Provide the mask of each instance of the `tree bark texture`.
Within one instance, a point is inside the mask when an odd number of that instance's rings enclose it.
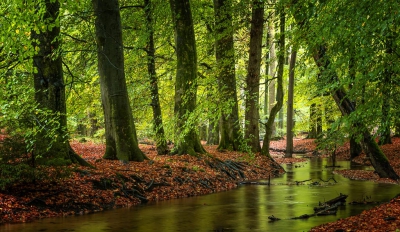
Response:
[[[230,150],[238,150],[242,141],[242,134],[240,130],[238,111],[238,103],[236,86],[235,65],[234,49],[232,19],[232,0],[214,0],[215,31],[215,43],[217,67],[217,78],[220,97],[221,110],[219,123],[220,127],[220,139],[218,149],[221,150],[225,149]]]
[[[205,153],[205,151],[201,144],[196,130],[197,126],[197,120],[193,118],[193,113],[196,107],[197,75],[197,59],[195,39],[191,10],[189,0],[170,0],[170,4],[174,26],[175,36],[175,43],[177,59],[177,66],[175,86],[175,105],[174,110],[176,121],[177,133],[178,133],[173,153],[180,154],[187,154],[197,156],[198,153]]]
[[[268,110],[268,114],[270,114],[273,107],[275,106],[276,102],[276,82],[277,72],[276,68],[277,60],[276,51],[275,34],[275,30],[274,21],[275,17],[272,17],[272,20],[270,20],[268,30],[269,35],[270,33],[269,40],[270,38],[269,45],[269,63],[268,61],[269,66],[268,71],[269,69],[269,78],[271,78],[269,82],[268,91],[269,97],[268,95],[269,100],[268,101],[269,105]],[[276,129],[275,122],[273,122],[271,127],[272,133],[271,135],[273,138],[276,134]]]
[[[277,84],[276,104],[271,109],[269,117],[265,125],[265,129],[266,133],[263,140],[263,146],[261,152],[261,154],[270,156],[269,151],[270,144],[271,138],[273,131],[273,127],[275,118],[279,111],[282,107],[283,103],[283,75],[285,59],[285,13],[283,7],[280,7],[279,11],[280,23],[280,29],[279,40],[278,47],[279,45],[278,61]]]
[[[294,86],[295,68],[297,52],[295,48],[294,48],[291,54],[289,64],[289,77],[288,90],[287,111],[287,117],[286,138],[286,152],[285,157],[287,157],[291,158],[293,153],[293,128],[294,125],[293,120],[294,120],[293,115],[294,90]]]
[[[264,3],[261,1],[255,0],[252,4],[252,15],[250,35],[249,58],[247,70],[246,85],[245,92],[246,90],[246,98],[245,103],[246,107],[245,114],[245,140],[253,152],[260,152],[261,150],[259,135],[259,97],[260,75],[261,57],[263,29]]]
[[[153,5],[151,0],[144,0],[146,19],[147,39],[147,63],[149,80],[150,84],[151,102],[153,113],[153,130],[155,134],[155,138],[157,150],[157,155],[163,155],[168,153],[168,146],[166,141],[162,119],[162,115],[160,103],[159,99],[158,82],[156,73],[155,60],[154,32],[153,23],[153,13],[152,9]]]
[[[92,2],[96,17],[95,23],[98,61],[98,69],[100,77],[101,95],[106,127],[106,152],[103,157],[107,159],[118,159],[125,162],[132,161],[142,161],[147,158],[139,148],[131,109],[129,101],[125,77],[124,66],[124,59],[120,13],[118,0],[93,0]]]
[[[46,158],[46,161],[60,158],[65,160],[69,160],[80,163],[82,165],[91,166],[71,149],[69,142],[66,139],[67,134],[66,130],[67,126],[66,110],[65,87],[62,68],[62,60],[59,49],[60,45],[59,34],[60,36],[60,27],[55,26],[50,30],[46,30],[39,33],[32,31],[31,34],[32,39],[39,41],[34,43],[39,49],[38,53],[33,58],[33,65],[37,71],[33,76],[34,77],[35,99],[38,103],[40,108],[49,110],[55,114],[59,114],[59,126],[57,129],[57,136],[55,139],[46,137],[46,131],[39,133],[34,153]],[[46,9],[43,18],[48,24],[53,24],[58,25],[58,20],[60,5],[58,1],[45,0],[45,5]],[[51,149],[47,151],[49,143],[52,143]]]

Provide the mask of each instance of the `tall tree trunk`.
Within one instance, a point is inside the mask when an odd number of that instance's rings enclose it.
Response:
[[[278,113],[278,127],[279,129],[277,135],[276,139],[277,137],[279,140],[280,136],[281,138],[283,134],[284,116],[284,111],[282,106],[280,110]],[[285,62],[286,64],[286,60],[285,58]]]
[[[269,99],[268,104],[269,102],[269,107],[268,114],[271,114],[271,112],[276,103],[276,76],[277,78],[276,71],[276,62],[277,64],[275,37],[275,31],[274,22],[275,17],[272,17],[272,20],[270,20],[269,25],[270,42],[269,51],[269,78],[270,76],[271,80],[269,83],[269,89],[268,91],[269,95]],[[276,135],[276,131],[275,122],[272,122],[271,129],[271,137],[273,137]]]
[[[264,97],[263,116],[264,114],[263,120],[266,118],[269,113],[269,88],[270,82],[272,81],[272,77],[270,76],[269,69],[271,60],[270,57],[270,53],[271,47],[273,43],[271,37],[271,33],[269,27],[269,23],[266,29],[267,33],[266,34],[266,38],[265,47],[267,48],[267,52],[265,60],[265,79],[264,88],[265,90]]]
[[[269,150],[271,138],[273,131],[273,124],[276,116],[283,104],[283,75],[285,59],[285,16],[284,7],[280,6],[279,5],[280,28],[279,40],[278,47],[279,45],[278,61],[277,84],[277,101],[271,110],[268,120],[265,125],[266,133],[263,140],[263,146],[260,154],[271,156],[269,154]]]
[[[382,94],[382,115],[380,128],[381,134],[380,132],[379,144],[381,145],[388,144],[392,144],[391,137],[391,133],[390,129],[391,125],[390,114],[390,110],[391,88],[391,81],[393,73],[392,72],[392,61],[387,61],[385,69],[383,73],[383,80],[381,84]],[[392,43],[393,43],[391,36],[386,37],[386,51],[385,51],[387,58],[385,59],[389,60],[393,52],[393,47]]]
[[[95,23],[98,61],[98,69],[100,77],[101,95],[106,127],[106,152],[103,157],[107,159],[118,159],[125,162],[132,161],[142,161],[147,158],[139,148],[131,109],[129,101],[125,77],[124,66],[124,60],[121,23],[119,5],[118,0],[92,0],[92,2],[96,17]]]
[[[285,157],[291,158],[292,157],[293,149],[293,129],[294,125],[293,120],[294,120],[293,115],[293,110],[294,90],[294,86],[295,68],[297,52],[297,48],[293,48],[293,50],[290,57],[289,66],[289,78],[288,91],[287,112],[287,117],[286,138],[286,152]]]
[[[208,129],[207,144],[212,145],[218,145],[219,143],[219,123],[217,122],[210,121],[209,124]]]
[[[155,61],[154,33],[153,22],[153,5],[151,0],[144,0],[146,18],[147,40],[147,63],[149,80],[150,84],[151,100],[151,104],[153,112],[153,129],[155,136],[157,151],[157,155],[163,155],[168,153],[168,146],[166,141],[162,119],[162,115],[161,108],[159,100],[158,83],[156,72]]]
[[[35,46],[38,46],[39,52],[33,56],[33,65],[37,72],[33,74],[34,79],[35,99],[38,103],[40,108],[49,110],[56,115],[59,114],[57,118],[59,124],[57,128],[46,128],[52,130],[56,130],[56,134],[55,138],[49,138],[46,134],[46,130],[38,134],[37,141],[35,148],[34,154],[42,156],[43,162],[47,162],[61,158],[66,161],[79,162],[81,165],[92,166],[74,152],[66,140],[67,134],[66,130],[67,126],[66,110],[65,87],[63,76],[62,63],[62,59],[59,53],[60,42],[59,38],[60,32],[60,26],[55,26],[50,30],[46,30],[39,33],[33,30],[31,33],[31,37]],[[45,0],[45,5],[46,9],[44,9],[43,21],[50,25],[59,25],[58,19],[60,7],[59,1]],[[51,148],[48,149],[49,144],[51,144]]]
[[[322,134],[322,113],[321,108],[322,110],[321,104],[312,103],[310,107],[310,116],[309,133],[307,137],[307,138],[311,139],[315,139],[319,137],[318,136]]]
[[[357,142],[354,135],[353,134],[350,138],[350,160],[351,160],[360,155],[362,151],[362,147],[361,147],[360,143]]]
[[[350,51],[349,68],[349,75],[352,81],[349,86],[350,91],[353,88],[356,77],[356,66],[355,53],[354,55],[355,48]],[[351,160],[360,155],[362,151],[362,148],[360,144],[356,140],[356,136],[355,134],[351,134],[349,143],[350,145],[350,158]],[[353,100],[354,107],[356,107],[356,101]]]
[[[315,139],[317,136],[317,132],[316,115],[316,103],[312,103],[310,106],[310,113],[309,126],[309,130],[307,138],[310,139]]]
[[[197,59],[195,39],[191,10],[189,0],[170,0],[170,4],[174,26],[175,36],[175,42],[177,58],[177,66],[175,88],[175,104],[174,111],[176,119],[176,124],[178,136],[173,153],[176,154],[188,154],[196,156],[199,153],[205,153],[205,151],[201,144],[196,131],[197,123],[192,117],[196,107],[197,83]]]
[[[215,38],[215,43],[216,53],[218,86],[220,94],[220,103],[225,105],[220,107],[221,113],[219,125],[220,125],[220,133],[221,137],[219,143],[218,149],[239,150],[242,139],[240,128],[238,112],[238,105],[236,85],[234,48],[233,35],[234,33],[232,25],[232,0],[214,0],[215,30],[216,33]]]
[[[245,92],[246,90],[246,98],[245,102],[246,106],[245,117],[245,140],[253,152],[257,152],[261,151],[259,135],[259,95],[260,75],[261,53],[263,30],[264,2],[256,0],[252,2],[252,16],[250,36],[250,41],[249,58],[247,70],[246,85]]]

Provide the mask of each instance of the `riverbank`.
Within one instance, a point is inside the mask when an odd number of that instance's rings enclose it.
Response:
[[[158,201],[195,196],[224,191],[235,188],[240,181],[263,179],[283,174],[283,170],[276,164],[301,162],[305,159],[291,159],[283,158],[286,140],[271,141],[271,155],[275,158],[275,163],[263,156],[246,154],[238,152],[218,152],[215,146],[204,145],[210,155],[199,158],[188,156],[157,156],[154,146],[142,144],[139,146],[151,160],[140,163],[132,162],[126,165],[120,162],[100,159],[105,149],[104,144],[96,144],[91,142],[81,143],[74,140],[71,144],[77,153],[81,154],[83,158],[94,165],[97,169],[91,169],[75,166],[71,166],[70,178],[51,182],[38,181],[34,183],[28,183],[17,185],[0,192],[0,223],[16,223],[27,222],[43,218],[87,214],[115,208],[130,207],[150,201]],[[400,227],[400,219],[397,215],[400,210],[400,198],[395,198],[390,203],[381,205],[358,215],[315,227],[311,231],[368,231],[375,230],[380,231],[384,228],[396,229]],[[372,171],[354,171],[344,170],[337,172],[349,178],[394,183],[394,181],[380,178]],[[314,140],[304,139],[294,139],[294,145],[296,153],[303,153],[307,156],[325,155],[315,152],[316,147]],[[393,144],[382,146],[394,168],[399,173],[399,160],[400,142],[399,138],[393,138]],[[339,159],[348,159],[348,143],[336,150]],[[362,154],[355,162],[369,164]]]
[[[365,210],[360,214],[346,218],[338,219],[337,221],[320,225],[313,228],[309,231],[315,232],[336,231],[334,232],[355,231],[397,231],[400,227],[400,196],[392,196],[395,197],[390,202],[384,203],[369,210]],[[380,178],[373,170],[337,170],[334,172],[350,179],[372,181],[380,183],[385,183],[400,184],[393,180],[385,178]],[[391,144],[384,145],[380,146],[382,150],[385,154],[396,173],[400,175],[400,138],[394,137]],[[297,142],[297,151],[305,150],[312,151],[316,150],[316,145],[313,140],[295,140],[295,145]],[[335,151],[338,160],[350,160],[350,147],[349,143],[346,143]],[[372,165],[363,152],[352,161],[355,163],[361,165]],[[285,148],[285,141],[283,140],[272,142],[271,147],[280,150]],[[321,156],[326,156],[326,154],[316,153]]]
[[[96,144],[91,142],[81,143],[74,141],[70,144],[76,152],[93,165],[96,169],[77,166],[71,166],[63,172],[69,173],[69,178],[62,179],[55,181],[44,181],[38,180],[34,183],[23,183],[12,186],[0,192],[0,223],[16,223],[27,222],[43,218],[86,214],[111,209],[133,206],[151,201],[158,201],[196,196],[229,190],[238,187],[238,182],[242,181],[273,178],[285,172],[278,164],[301,161],[304,159],[285,159],[274,153],[276,163],[264,156],[247,154],[227,151],[223,152],[217,151],[216,146],[204,145],[209,155],[194,157],[186,155],[178,156],[157,156],[155,146],[142,144],[140,148],[150,160],[142,162],[131,162],[127,164],[117,161],[100,159],[105,149],[104,144]],[[49,176],[61,170],[47,170]]]

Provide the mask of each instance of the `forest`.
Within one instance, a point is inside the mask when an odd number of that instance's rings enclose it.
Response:
[[[400,3],[396,0],[302,0],[168,0],[37,0],[31,1],[7,0],[0,3],[0,88],[0,230],[3,223],[28,222],[42,218],[84,214],[164,200],[190,197],[229,190],[254,180],[269,179],[285,175],[283,164],[302,163],[313,157],[330,157],[333,161],[343,159],[370,165],[371,171],[340,170],[335,172],[348,178],[398,184],[400,169],[399,151],[400,121],[400,87]],[[322,226],[320,231],[355,231],[362,228],[356,223],[341,221],[336,225]],[[389,221],[395,230],[400,227],[400,218],[375,223],[378,227]],[[398,210],[400,198],[393,198],[391,208]]]

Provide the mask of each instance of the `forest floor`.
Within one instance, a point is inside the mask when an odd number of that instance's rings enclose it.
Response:
[[[277,164],[307,161],[303,158],[283,158],[286,140],[271,141],[271,155],[276,162],[272,161],[266,157],[255,154],[251,155],[238,152],[225,151],[221,152],[217,151],[216,146],[204,145],[209,155],[194,157],[186,155],[178,156],[157,156],[154,145],[139,144],[141,149],[149,159],[143,162],[131,162],[127,164],[117,161],[100,159],[105,149],[105,145],[91,142],[80,143],[76,141],[70,142],[73,149],[96,168],[94,169],[72,165],[63,171],[68,173],[70,177],[53,181],[37,181],[33,183],[21,183],[0,191],[0,223],[16,223],[33,221],[42,218],[84,214],[98,212],[103,210],[133,206],[151,201],[157,201],[201,195],[229,190],[237,187],[240,182],[271,178],[283,174],[284,170]],[[400,227],[400,197],[358,215],[315,227],[310,231],[394,231]],[[398,174],[400,174],[400,138],[393,138],[393,144],[381,146],[383,150]],[[395,181],[380,178],[372,171],[358,171],[342,170],[337,173],[349,178],[397,184]],[[305,139],[294,139],[294,150],[298,153],[305,153],[309,156],[320,155],[315,152],[316,148],[315,140]],[[337,149],[337,155],[339,159],[348,159],[349,145],[345,145]],[[363,154],[354,161],[368,165],[368,161]],[[61,172],[57,170],[49,170],[49,176],[54,172]]]

